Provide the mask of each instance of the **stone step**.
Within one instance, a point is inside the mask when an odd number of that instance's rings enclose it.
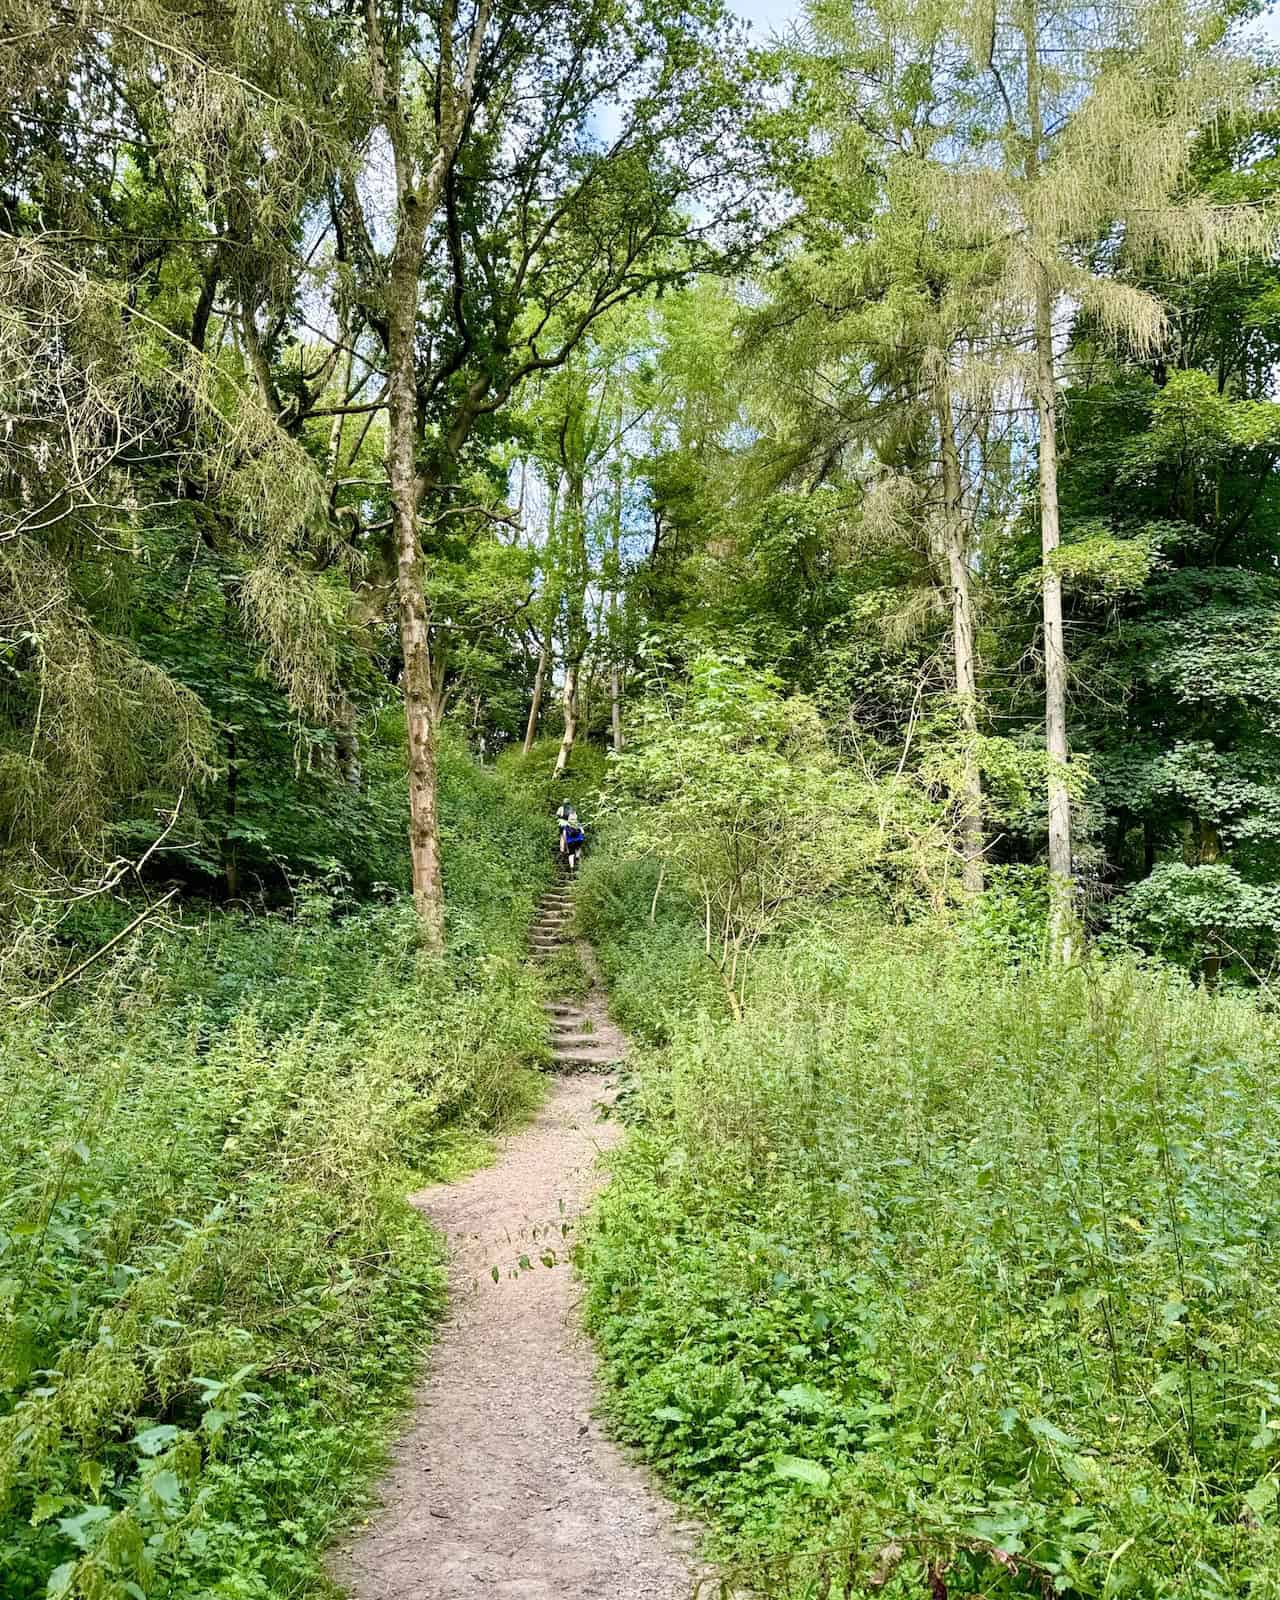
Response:
[[[572,1050],[560,1051],[553,1051],[552,1058],[554,1065],[558,1067],[584,1069],[602,1069],[618,1065],[622,1059],[621,1053],[615,1049],[605,1049],[589,1050],[579,1047]]]
[[[577,1033],[553,1034],[550,1042],[556,1052],[564,1051],[585,1050],[590,1051],[596,1047],[605,1047],[598,1033]]]
[[[583,1012],[581,1006],[568,1001],[543,1001],[543,1008],[551,1017],[582,1016]]]

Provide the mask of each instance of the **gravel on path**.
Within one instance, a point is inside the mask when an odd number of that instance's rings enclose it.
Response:
[[[339,1547],[332,1565],[334,1576],[358,1600],[684,1600],[695,1589],[694,1528],[681,1521],[639,1468],[612,1443],[593,1413],[596,1398],[592,1352],[577,1322],[578,1287],[569,1258],[577,1218],[599,1182],[595,1159],[622,1136],[617,1122],[600,1116],[618,1089],[614,1077],[580,1073],[555,1077],[545,1105],[533,1123],[505,1141],[495,1164],[457,1183],[430,1189],[411,1198],[448,1238],[450,1309],[431,1354],[429,1369],[381,1490],[383,1510]],[[597,995],[588,1004],[595,1030],[623,1045]]]

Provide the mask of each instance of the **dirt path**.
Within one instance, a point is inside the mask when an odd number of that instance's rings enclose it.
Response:
[[[338,1553],[333,1572],[358,1600],[466,1600],[480,1596],[526,1600],[684,1600],[693,1590],[692,1535],[641,1472],[609,1441],[595,1418],[592,1356],[576,1319],[578,1287],[567,1257],[575,1220],[598,1182],[596,1156],[620,1137],[618,1126],[598,1114],[616,1093],[615,1079],[601,1068],[626,1050],[595,994],[583,1005],[548,1006],[557,1060],[595,1068],[555,1076],[545,1107],[529,1127],[507,1140],[494,1165],[457,1184],[430,1189],[412,1198],[450,1241],[450,1311],[431,1354],[429,1370],[381,1491],[385,1510]],[[567,902],[553,894],[533,939],[548,949],[566,928]]]

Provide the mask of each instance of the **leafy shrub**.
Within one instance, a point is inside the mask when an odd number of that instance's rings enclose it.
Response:
[[[837,765],[813,705],[800,696],[783,696],[781,681],[734,658],[706,653],[692,661],[688,682],[653,695],[640,710],[632,744],[610,767],[609,801],[625,812],[627,850],[664,863],[677,887],[700,904],[706,953],[714,949],[731,1009],[739,1004],[750,960],[760,940],[805,913],[842,883],[876,880],[887,901],[945,897],[947,846],[936,805],[901,774],[876,778],[869,766]]]
[[[617,1425],[715,1525],[736,1585],[764,1593],[1113,1597],[1276,1596],[1280,1553],[1280,1338],[1273,1313],[1280,1287],[1280,1115],[1271,1079],[1277,1031],[1248,1000],[1199,992],[1176,974],[1118,963],[1066,972],[984,955],[931,928],[885,930],[856,910],[763,952],[741,1025],[709,1010],[669,1020],[670,1046],[632,1090],[633,1137],[618,1155],[585,1252],[590,1322],[605,1358]],[[615,936],[615,962],[649,943],[645,924]],[[643,1005],[662,1016],[667,990],[654,971]],[[616,898],[634,908],[640,896],[622,884]]]
[[[1280,917],[1280,887],[1250,882],[1225,861],[1193,865],[1166,861],[1119,897],[1114,913],[1116,927],[1171,960],[1193,967],[1210,960],[1235,965],[1242,973],[1274,961]]]
[[[650,859],[613,860],[607,850],[583,862],[575,894],[578,918],[591,939],[609,987],[611,1009],[624,1027],[647,1043],[666,1043],[679,1019],[691,1019],[705,1008],[721,1014],[727,1002],[714,964],[706,958],[702,936],[694,920],[695,909],[679,886],[659,882],[659,865]]]
[[[453,755],[444,782],[451,954],[443,963],[418,957],[411,913],[401,903],[349,912],[320,888],[303,895],[292,918],[227,915],[181,924],[58,1010],[9,1011],[0,1023],[0,1408],[0,1570],[5,1600],[66,1597],[267,1600],[324,1592],[318,1550],[367,1483],[440,1306],[442,1275],[436,1241],[403,1197],[411,1185],[480,1155],[484,1134],[523,1112],[538,1092],[529,1065],[545,1051],[539,984],[523,960],[524,937],[544,863],[540,815]]]

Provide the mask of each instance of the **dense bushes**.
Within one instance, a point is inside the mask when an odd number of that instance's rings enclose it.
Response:
[[[599,1208],[586,1259],[591,1322],[606,1359],[618,1425],[721,1530],[721,1550],[744,1559],[753,1584],[772,1593],[1208,1597],[1280,1595],[1276,1499],[1280,1454],[1280,1230],[1280,1117],[1272,1082],[1278,1034],[1249,998],[1205,995],[1179,977],[1121,962],[1067,973],[1011,964],[982,936],[846,925],[810,928],[757,958],[744,1022],[733,1026],[695,970],[701,951],[673,901],[648,925],[651,876],[597,862],[581,901],[611,968],[645,975],[644,991],[626,993],[627,1016],[671,1047],[646,1061],[628,1102],[636,1126]]]
[[[442,1285],[436,1243],[403,1199],[411,1179],[440,1174],[477,1155],[484,1134],[529,1105],[537,1086],[529,1067],[545,1049],[536,982],[519,959],[546,848],[543,817],[450,754],[444,778],[452,946],[447,962],[422,963],[415,952],[411,914],[399,904],[347,912],[321,890],[303,896],[291,917],[220,916],[183,922],[61,1009],[11,1010],[0,1023],[0,1089],[7,1111],[0,1130],[0,1570],[4,1600],[50,1595],[283,1600],[323,1588],[317,1548],[349,1509],[377,1459],[385,1426],[420,1358]]]

